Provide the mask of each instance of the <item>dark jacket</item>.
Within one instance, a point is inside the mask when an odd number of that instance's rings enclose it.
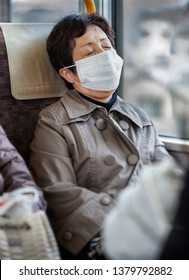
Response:
[[[33,210],[35,211],[39,209],[40,209],[44,210],[46,207],[46,203],[43,197],[41,190],[37,188],[37,187],[33,180],[32,179],[31,175],[23,159],[16,149],[10,142],[7,137],[4,130],[3,129],[1,125],[0,127],[0,195],[1,195],[5,192],[10,192],[19,188],[28,187],[32,187],[36,189],[38,189],[40,199],[38,203],[35,204]]]

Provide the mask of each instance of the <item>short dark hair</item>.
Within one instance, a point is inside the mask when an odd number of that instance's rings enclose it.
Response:
[[[84,13],[82,14],[75,14],[67,16],[59,21],[53,28],[49,35],[47,39],[47,50],[49,57],[51,63],[57,72],[63,67],[69,66],[74,64],[72,57],[72,53],[75,45],[75,38],[78,38],[85,34],[86,30],[89,25],[95,25],[101,28],[105,33],[113,46],[114,48],[114,35],[115,35],[113,30],[106,19],[96,13],[88,14]],[[68,88],[73,88],[71,84],[65,81]],[[70,70],[75,71],[71,67]]]

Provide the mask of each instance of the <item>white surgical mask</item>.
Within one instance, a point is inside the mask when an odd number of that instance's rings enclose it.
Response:
[[[99,54],[80,60],[76,61],[74,65],[66,67],[64,68],[68,68],[76,66],[77,72],[80,80],[80,84],[84,87],[89,89],[101,91],[108,91],[113,90],[117,88],[119,84],[123,62],[122,58],[118,55],[114,49],[103,52]]]

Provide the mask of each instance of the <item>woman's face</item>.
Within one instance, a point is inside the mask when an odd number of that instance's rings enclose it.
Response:
[[[102,52],[109,51],[113,48],[110,41],[107,36],[102,29],[95,25],[90,25],[87,29],[85,34],[79,38],[75,38],[75,46],[73,50],[72,56],[74,63],[79,60],[102,53]],[[82,86],[81,86],[79,78],[77,74],[70,71],[70,69],[66,69],[72,77],[71,83],[72,82],[74,88],[81,93],[95,100],[103,102],[107,102],[111,99],[112,95],[115,90],[107,91],[98,91],[89,89]]]

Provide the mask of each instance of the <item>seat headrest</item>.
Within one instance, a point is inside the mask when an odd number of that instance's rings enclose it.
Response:
[[[14,98],[20,100],[35,99],[57,97],[61,96],[68,90],[63,80],[54,69],[50,63],[46,49],[46,39],[54,24],[23,23],[2,23],[0,24],[4,37],[6,46],[9,65],[11,88],[11,92]]]

